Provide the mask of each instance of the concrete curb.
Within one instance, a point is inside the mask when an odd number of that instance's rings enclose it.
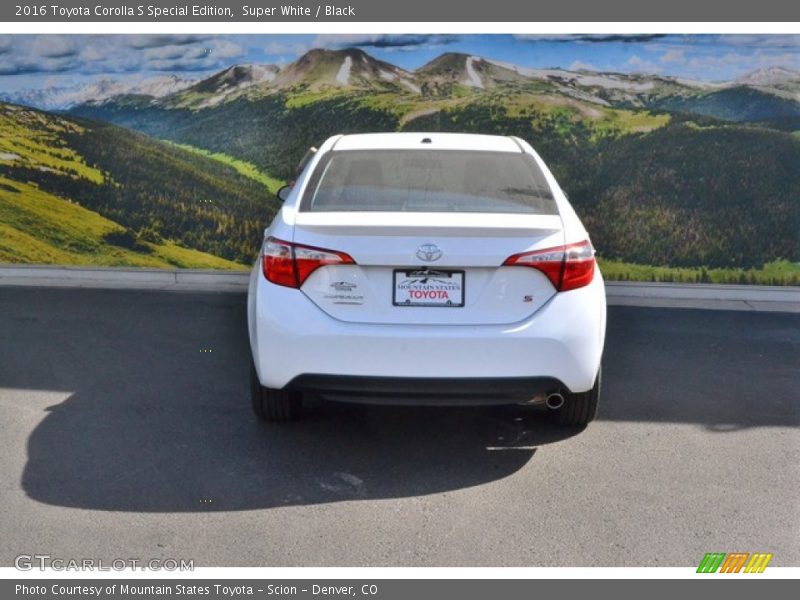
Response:
[[[0,286],[62,287],[81,288],[232,292],[242,293],[247,289],[249,272],[183,269],[138,269],[126,268],[5,265],[0,267]],[[788,312],[800,313],[800,287],[657,283],[647,282],[606,282],[608,303],[614,305],[753,311]]]
[[[718,310],[764,311],[771,312],[800,312],[800,288],[791,286],[775,286],[657,283],[648,282],[606,282],[607,299],[610,305],[618,305],[685,308],[696,308]]]
[[[0,267],[0,286],[66,287],[105,289],[129,289],[240,292],[247,290],[249,271],[240,272],[221,270],[121,268],[95,267],[4,265]]]

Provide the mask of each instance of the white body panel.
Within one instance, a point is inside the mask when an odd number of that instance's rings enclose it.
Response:
[[[601,359],[605,330],[605,311],[586,311],[587,306],[605,306],[605,294],[602,279],[598,274],[590,286],[557,295],[532,317],[511,325],[383,325],[342,322],[327,315],[298,290],[272,285],[263,278],[257,265],[252,274],[250,294],[250,337],[260,382],[267,387],[282,388],[298,376],[308,373],[388,377],[473,378],[555,377],[573,392],[588,391],[593,385]]]
[[[367,267],[359,265],[332,266],[315,271],[303,286],[302,291],[317,306],[330,316],[345,322],[389,324],[423,324],[476,325],[514,323],[532,315],[554,295],[555,291],[547,278],[536,270],[507,267],[470,268],[465,272],[464,308],[458,308],[415,306],[395,306],[389,301],[393,284],[393,268]],[[521,300],[526,297],[531,298],[527,303]]]
[[[605,336],[606,316],[604,284],[598,268],[590,285],[559,293],[543,273],[528,267],[502,267],[503,260],[514,254],[579,242],[589,237],[548,168],[523,140],[490,136],[415,133],[354,135],[328,139],[300,176],[287,200],[265,234],[282,240],[344,252],[357,264],[324,266],[314,271],[299,290],[272,284],[263,276],[260,259],[253,267],[248,296],[248,319],[251,347],[258,376],[263,386],[282,389],[299,376],[308,374],[404,378],[556,378],[571,392],[585,392],[593,386],[599,369]],[[301,212],[297,209],[314,168],[327,152],[354,149],[417,148],[422,137],[433,138],[437,149],[525,152],[533,156],[551,187],[559,215],[449,213]],[[414,251],[424,243],[436,243],[444,252],[434,267],[465,271],[463,308],[394,306],[391,301],[393,270],[421,266]],[[334,284],[344,291],[338,302]]]

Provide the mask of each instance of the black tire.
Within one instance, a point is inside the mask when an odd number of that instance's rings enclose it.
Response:
[[[601,388],[602,371],[599,370],[594,385],[589,391],[580,393],[565,394],[565,401],[562,407],[555,412],[554,416],[559,425],[568,426],[585,426],[596,418]]]
[[[279,389],[268,388],[261,385],[253,365],[251,367],[251,398],[253,411],[260,420],[271,422],[284,422],[297,418],[301,411],[302,399],[300,393]]]

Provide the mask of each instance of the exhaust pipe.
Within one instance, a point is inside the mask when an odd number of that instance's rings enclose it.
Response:
[[[552,410],[556,410],[561,408],[564,404],[565,400],[562,394],[558,392],[554,392],[549,394],[548,393],[545,403],[548,409]]]
[[[520,405],[533,406],[540,405],[544,405],[546,402],[546,394],[537,394],[537,395],[527,400],[517,403]]]

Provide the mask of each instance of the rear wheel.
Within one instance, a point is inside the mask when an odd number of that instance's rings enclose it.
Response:
[[[554,412],[554,416],[560,425],[569,426],[582,426],[586,425],[595,419],[597,412],[601,387],[602,371],[599,370],[593,387],[588,391],[580,393],[564,394],[565,400],[561,408]]]
[[[263,421],[278,422],[291,420],[299,416],[302,408],[302,398],[300,393],[279,389],[268,388],[261,385],[253,365],[251,368],[251,398],[253,410],[257,417]]]

